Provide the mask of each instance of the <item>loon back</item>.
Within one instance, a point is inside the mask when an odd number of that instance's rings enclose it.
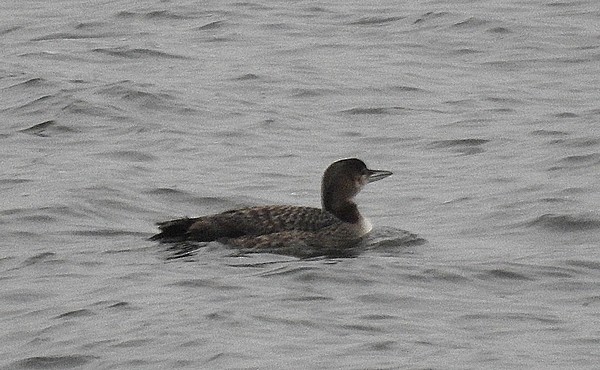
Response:
[[[184,218],[163,222],[157,224],[161,232],[151,237],[151,240],[157,240],[169,242],[189,240],[206,242],[224,239],[237,238],[246,235],[253,236],[271,234],[286,231],[314,232],[341,221],[330,213],[317,208],[292,206],[264,206],[232,210],[213,215],[194,218]]]

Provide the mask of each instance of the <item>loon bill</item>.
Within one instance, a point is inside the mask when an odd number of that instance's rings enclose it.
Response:
[[[353,245],[371,231],[372,227],[369,221],[360,214],[354,198],[366,184],[388,177],[393,172],[368,169],[364,162],[354,157],[333,162],[325,171],[322,179],[321,194],[322,208],[284,205],[260,206],[232,210],[217,214],[193,218],[183,218],[157,223],[160,232],[149,239],[165,242],[198,241],[202,242],[217,241],[237,248],[257,250],[275,250],[279,248],[301,248],[334,249]]]

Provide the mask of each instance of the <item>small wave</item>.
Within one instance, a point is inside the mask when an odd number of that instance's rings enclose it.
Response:
[[[583,187],[569,187],[564,189],[560,190],[559,194],[567,195],[571,196],[572,195],[576,195],[585,194],[591,191],[589,188]]]
[[[185,195],[186,197],[191,195],[189,193],[181,191],[181,190],[169,188],[157,188],[149,190],[143,191],[141,192],[145,194],[156,195],[163,195],[174,196],[172,195],[180,196]]]
[[[486,31],[490,33],[501,34],[508,34],[513,32],[509,29],[505,27],[494,27],[489,29]]]
[[[292,27],[286,23],[283,23],[278,22],[274,23],[266,23],[261,25],[260,27],[266,30],[284,31],[293,29],[292,28]]]
[[[222,43],[234,41],[237,39],[234,37],[208,37],[203,41],[213,43]]]
[[[126,236],[143,237],[147,237],[147,233],[132,231],[113,229],[108,228],[106,229],[84,230],[76,230],[71,232],[72,235],[80,236],[103,237],[117,237]]]
[[[40,263],[46,262],[49,260],[54,260],[56,256],[57,255],[53,252],[44,252],[28,258],[23,262],[23,266],[27,266],[34,265]]]
[[[143,48],[135,48],[117,47],[112,48],[97,48],[92,50],[93,52],[107,55],[115,57],[125,58],[130,59],[153,58],[176,59],[189,59],[189,57],[181,55],[169,53],[164,52],[151,49]]]
[[[446,12],[430,12],[432,11],[425,13],[415,20],[413,23],[414,24],[424,23],[431,20],[447,16],[450,13]]]
[[[248,254],[257,253],[277,254],[294,257],[302,259],[307,259],[319,257],[334,258],[353,258],[358,256],[365,248],[364,239],[357,242],[353,242],[346,246],[341,247],[327,248],[305,245],[293,245],[282,247],[270,248],[266,248],[258,250],[253,248],[247,249],[236,249],[232,256],[243,256]]]
[[[309,6],[304,9],[306,12],[313,13],[331,13],[333,12],[324,7],[316,5],[312,6]]]
[[[326,96],[332,93],[332,91],[327,89],[322,89],[317,88],[313,89],[294,89],[292,92],[292,96],[296,98],[319,98],[325,96]]]
[[[113,151],[105,153],[101,153],[97,154],[98,156],[111,158],[121,160],[132,162],[149,162],[153,161],[157,158],[150,154],[144,153],[139,151],[129,150],[119,150],[117,151]]]
[[[250,73],[246,73],[248,74],[244,74],[233,79],[233,80],[240,81],[244,81],[257,80],[261,78],[258,75]]]
[[[486,280],[492,279],[511,280],[519,280],[521,281],[532,280],[534,279],[523,274],[512,271],[503,268],[501,269],[493,269],[485,272],[479,275],[480,278]]]
[[[390,90],[397,92],[426,92],[427,90],[418,87],[403,85],[396,85],[394,86],[390,86],[389,89]]]
[[[291,318],[273,316],[268,314],[255,314],[250,316],[251,318],[256,320],[259,322],[263,322],[269,324],[282,324],[286,326],[306,328],[311,328],[311,330],[321,329],[317,323],[311,320]]]
[[[93,21],[91,22],[82,22],[77,24],[74,28],[78,30],[95,29],[101,27],[110,27],[109,23],[97,21]]]
[[[40,97],[23,104],[3,109],[2,112],[9,112],[19,114],[24,114],[22,113],[31,114],[46,114],[52,110],[52,106],[56,103],[58,97],[51,95],[44,95]]]
[[[179,242],[175,243],[167,248],[166,251],[167,253],[166,260],[178,260],[182,259],[185,260],[195,256],[198,251],[202,248],[207,246],[207,243],[199,242],[189,242]]]
[[[168,285],[173,286],[191,288],[210,288],[215,289],[221,291],[239,290],[244,289],[240,286],[233,285],[221,283],[218,279],[202,279],[198,278],[196,279],[188,279],[180,280],[175,282]]]
[[[531,132],[532,135],[541,136],[548,136],[552,137],[563,136],[567,136],[569,135],[566,131],[550,130],[541,129],[539,130],[535,130]]]
[[[432,145],[442,148],[460,147],[467,146],[471,147],[475,146],[479,146],[489,142],[489,140],[483,139],[470,138],[468,139],[442,140],[432,142]]]
[[[481,65],[491,67],[508,71],[512,71],[520,69],[526,62],[527,61],[521,60],[493,60],[491,61],[486,61],[481,63]]]
[[[133,103],[144,109],[165,110],[174,110],[180,112],[183,108],[177,103],[177,99],[168,93],[160,92],[156,92],[144,91],[148,89],[141,85],[133,84],[128,81],[123,81],[108,85],[98,90],[98,94],[111,97],[117,98],[123,101]]]
[[[250,9],[258,11],[270,11],[274,9],[272,6],[268,6],[263,4],[258,3],[260,2],[244,1],[240,1],[238,2],[234,2],[233,5],[235,7]]]
[[[177,19],[187,19],[191,18],[191,17],[179,14],[166,10],[159,10],[157,11],[152,11],[144,14],[143,17],[149,19],[164,19],[168,20]]]
[[[117,348],[129,348],[144,347],[148,347],[153,340],[154,339],[133,339],[131,340],[124,340],[116,344],[112,345],[112,347]]]
[[[116,18],[134,18],[154,20],[170,20],[189,19],[193,17],[180,14],[166,10],[155,10],[157,11],[141,12],[121,11],[116,14]]]
[[[19,130],[19,132],[33,135],[43,137],[47,137],[55,133],[69,133],[77,131],[66,126],[58,125],[55,120],[49,120],[44,122],[43,122],[24,129]]]
[[[33,52],[23,53],[18,55],[19,57],[35,59],[36,60],[44,59],[57,61],[80,62],[88,62],[88,59],[81,57],[77,54],[70,53],[65,51],[41,51],[37,52]]]
[[[52,216],[46,215],[29,215],[31,216],[26,216],[18,217],[17,220],[38,223],[45,223],[56,222],[57,218]]]
[[[30,208],[16,208],[1,210],[0,215],[5,215],[13,217],[24,217],[33,214],[38,214],[38,212],[43,212],[53,214],[58,216],[63,215],[71,215],[80,216],[79,214],[73,213],[69,207],[65,206],[46,206],[48,207]]]
[[[37,78],[31,78],[25,81],[6,87],[2,88],[2,90],[4,90],[11,91],[15,89],[26,88],[31,88],[38,89],[42,87],[48,86],[50,87],[54,84],[52,84],[47,80],[43,78],[35,77]]]
[[[528,223],[528,226],[533,227],[539,227],[553,231],[566,232],[573,232],[593,230],[600,229],[600,219],[594,217],[582,215],[549,214],[545,214]]]
[[[460,316],[461,319],[469,321],[481,321],[488,325],[493,321],[508,322],[514,321],[515,322],[536,322],[546,324],[558,324],[564,322],[560,318],[554,315],[533,314],[522,312],[495,312],[493,313],[469,314]]]
[[[30,183],[34,181],[35,180],[27,179],[11,178],[13,179],[0,179],[0,186],[5,185],[16,185],[26,183]]]
[[[12,26],[14,27],[9,27],[1,29],[0,30],[0,36],[2,36],[13,32],[18,30],[22,28],[21,26]]]
[[[85,317],[93,316],[96,314],[92,311],[87,309],[80,309],[78,310],[70,311],[59,315],[54,318],[59,319],[72,318]]]
[[[38,41],[61,40],[73,40],[88,39],[109,38],[118,37],[122,35],[111,32],[109,33],[89,34],[83,34],[63,32],[54,33],[43,36],[37,37],[30,40],[33,41]]]
[[[452,25],[452,27],[459,28],[474,28],[482,26],[487,24],[490,23],[486,20],[475,17],[471,17],[467,19],[456,23]]]
[[[415,246],[424,244],[427,241],[416,234],[404,230],[391,227],[384,227],[380,228],[377,228],[372,231],[367,238],[366,245],[368,250],[388,251],[392,249],[397,250],[404,247]]]
[[[485,98],[486,101],[489,101],[495,103],[502,103],[510,105],[517,105],[523,103],[523,100],[510,97],[494,96],[490,96]]]
[[[26,358],[15,362],[10,365],[11,368],[20,369],[50,369],[52,368],[61,369],[79,367],[83,366],[99,358],[95,356],[79,355],[69,355],[67,356],[39,356]]]
[[[546,6],[551,7],[568,7],[579,6],[579,3],[575,2],[571,2],[555,1],[556,2],[551,2],[546,4]]]
[[[256,276],[266,277],[275,276],[296,276],[300,275],[317,270],[316,266],[299,266],[287,264],[292,260],[287,259],[285,260],[278,260],[264,261],[260,260],[259,262],[241,263],[229,264],[229,266],[236,267],[243,267],[262,268],[269,267],[272,265],[280,265],[274,268],[270,268],[265,271],[260,271]]]
[[[348,23],[351,25],[379,25],[398,21],[404,19],[405,17],[396,16],[394,17],[365,17],[355,21]]]
[[[565,262],[568,264],[566,265],[572,266],[595,270],[600,270],[600,262],[594,261],[573,260],[569,260]]]
[[[433,141],[430,145],[434,148],[450,148],[455,150],[455,151],[465,155],[469,155],[478,154],[484,152],[484,149],[480,147],[480,146],[489,142],[490,140],[485,139],[471,138],[466,139],[459,139],[447,140]]]
[[[562,159],[561,161],[567,163],[581,164],[584,163],[593,163],[597,162],[600,158],[600,154],[596,153],[592,153],[594,154],[584,155],[579,155],[569,156]]]
[[[438,281],[442,281],[452,283],[459,283],[471,280],[469,278],[461,274],[442,270],[435,268],[431,268],[418,273],[412,273],[407,275],[407,278],[414,281],[425,281],[429,282]]]
[[[345,330],[349,330],[355,332],[377,333],[383,333],[387,331],[383,328],[372,325],[356,324],[344,324],[339,327]]]
[[[123,301],[119,301],[108,306],[107,308],[112,309],[130,309],[132,305],[130,303]]]
[[[575,118],[580,117],[576,114],[571,112],[563,112],[553,115],[557,118]]]
[[[556,197],[542,197],[544,198],[540,198],[539,201],[541,203],[562,203],[573,202],[569,200],[564,198]]]
[[[482,51],[472,48],[462,48],[458,49],[455,49],[452,53],[456,55],[466,55],[482,53]]]
[[[593,154],[582,155],[578,155],[568,156],[560,160],[560,164],[549,168],[548,171],[575,169],[593,167],[600,165],[600,153],[591,153]]]
[[[367,107],[365,108],[361,107],[357,107],[346,110],[340,112],[344,114],[357,115],[395,115],[407,110],[407,108],[401,107]]]
[[[226,22],[224,21],[214,21],[202,26],[195,28],[195,30],[201,31],[217,29],[224,27],[226,24]]]
[[[95,117],[103,117],[114,118],[118,117],[121,112],[118,108],[114,107],[106,107],[91,103],[87,101],[79,99],[76,99],[71,102],[62,108],[62,111],[65,112],[75,114],[80,114]]]
[[[600,139],[592,138],[569,138],[567,139],[557,139],[552,141],[551,144],[556,144],[572,148],[583,148],[596,147],[600,145]]]
[[[319,295],[304,295],[300,296],[287,298],[282,299],[282,301],[301,302],[305,302],[326,301],[331,301],[335,300],[333,298]]]

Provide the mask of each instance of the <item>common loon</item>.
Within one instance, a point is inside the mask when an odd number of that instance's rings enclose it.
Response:
[[[355,158],[337,160],[325,170],[322,180],[321,193],[322,209],[312,207],[281,205],[261,206],[231,210],[217,214],[194,218],[183,218],[157,223],[160,232],[149,239],[165,242],[198,241],[202,242],[217,241],[237,248],[255,251],[272,251],[282,249],[300,250],[304,248],[315,250],[333,250],[355,245],[372,229],[370,222],[360,214],[354,198],[366,184],[388,177],[393,172],[368,169],[364,162]]]

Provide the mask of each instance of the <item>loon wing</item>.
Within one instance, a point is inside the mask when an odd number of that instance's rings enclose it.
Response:
[[[315,232],[341,221],[330,213],[317,208],[292,206],[262,206],[233,210],[214,215],[195,218],[184,218],[158,223],[159,228],[161,232],[151,237],[151,240],[158,240],[168,242],[187,240],[204,241],[211,241],[224,238],[228,239],[241,237],[247,235],[256,236],[276,233],[286,231],[302,231]]]
[[[238,249],[242,252],[274,252],[279,254],[283,253],[302,257],[333,254],[338,254],[360,244],[363,236],[355,232],[349,224],[339,221],[333,224],[316,231],[296,230],[289,230],[260,235],[246,235],[234,238],[225,238],[219,239],[220,242],[234,247]]]

